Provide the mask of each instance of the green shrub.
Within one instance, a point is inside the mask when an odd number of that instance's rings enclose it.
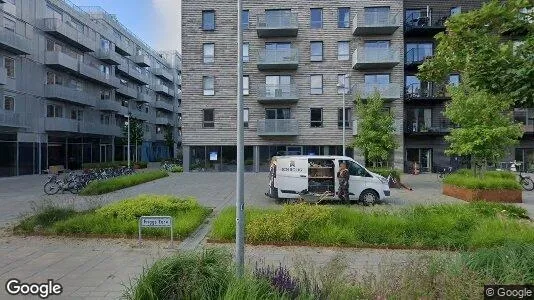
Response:
[[[171,167],[170,172],[175,173],[182,173],[183,171],[183,167],[178,165],[175,165]]]
[[[107,193],[140,184],[169,176],[167,172],[156,170],[158,171],[151,171],[136,173],[131,175],[121,176],[109,179],[94,181],[87,185],[80,193],[80,195],[98,195]]]
[[[369,171],[376,173],[386,178],[391,174],[391,175],[395,180],[400,181],[400,177],[401,171],[397,169],[387,168],[368,168]]]
[[[361,210],[344,207],[310,206],[302,204],[285,206],[281,209],[262,210],[258,208],[247,208],[245,212],[247,221],[246,230],[247,242],[255,244],[270,243],[293,243],[329,246],[360,246],[447,249],[469,249],[502,245],[507,242],[534,243],[534,226],[529,222],[522,219],[526,217],[526,210],[509,205],[476,202],[467,204],[408,207],[394,211],[378,210]],[[214,222],[211,233],[213,239],[223,241],[233,241],[235,233],[235,208],[225,208]]]
[[[495,171],[486,172],[483,176],[475,177],[471,171],[463,169],[445,177],[443,181],[446,184],[472,189],[501,189],[522,190],[521,186],[518,182],[514,174],[509,172]]]
[[[127,161],[115,161],[113,162],[92,163],[86,163],[82,164],[82,168],[85,169],[93,169],[114,168],[124,167],[128,166]],[[131,161],[131,166],[138,165],[140,169],[141,168],[147,168],[147,162],[135,162]]]
[[[78,212],[71,210],[60,210],[46,211],[23,220],[16,228],[16,233],[43,233],[61,235],[78,235],[82,234],[89,235],[136,236],[138,229],[138,221],[140,216],[167,215],[173,217],[173,235],[178,238],[184,238],[196,229],[210,213],[210,210],[199,205],[197,201],[191,198],[180,198],[172,196],[150,195],[141,195],[136,197],[109,204],[98,209],[90,211]],[[145,228],[142,235],[156,237],[169,236],[169,230]]]

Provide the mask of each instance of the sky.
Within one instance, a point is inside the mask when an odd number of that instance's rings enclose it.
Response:
[[[79,6],[100,6],[109,13],[117,15],[119,21],[151,47],[157,50],[179,50],[181,53],[181,23],[180,19],[181,13],[181,0],[69,0]]]

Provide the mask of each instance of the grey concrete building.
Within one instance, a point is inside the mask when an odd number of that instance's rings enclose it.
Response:
[[[399,148],[392,155],[391,164],[401,168],[404,163],[404,137],[403,128],[404,108],[402,92],[404,72],[403,2],[394,0],[354,1],[343,0],[327,1],[266,1],[250,0],[243,3],[244,53],[245,151],[245,164],[248,171],[267,171],[270,158],[279,153],[306,154],[342,154],[342,126],[346,126],[346,146],[350,145],[353,135],[357,134],[358,122],[353,116],[353,98],[357,94],[365,98],[377,89],[387,101],[387,106],[394,115]],[[236,150],[236,41],[237,15],[234,3],[210,0],[182,0],[183,73],[183,95],[188,100],[183,103],[183,152],[185,170],[198,169],[235,170]],[[344,91],[350,94],[346,97],[346,124],[342,122],[342,100]],[[347,153],[361,159],[360,155],[348,148]]]
[[[115,17],[96,7],[78,7],[64,0],[41,0],[37,1],[9,0],[1,2],[0,54],[2,67],[0,71],[0,176],[8,176],[38,173],[52,165],[62,165],[66,168],[79,168],[83,162],[98,162],[126,159],[122,128],[129,114],[144,121],[145,135],[143,144],[138,147],[138,156],[145,161],[168,157],[170,151],[164,141],[164,133],[168,127],[173,133],[176,144],[180,144],[181,96],[181,56],[176,52],[157,53],[122,25]]]

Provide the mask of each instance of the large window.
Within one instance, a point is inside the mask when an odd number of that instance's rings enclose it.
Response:
[[[323,110],[322,108],[311,108],[310,111],[310,127],[315,127],[313,128],[322,127],[323,125],[323,118],[322,114]]]
[[[4,60],[4,66],[7,72],[7,76],[11,78],[15,78],[15,62],[13,58],[9,57],[5,57]]]
[[[248,75],[244,75],[243,78],[243,95],[249,95],[249,77]]]
[[[266,109],[266,119],[290,119],[291,117],[290,109],[288,108],[274,108],[272,109]]]
[[[412,132],[426,132],[430,130],[432,126],[432,109],[428,108],[417,108],[413,109],[406,109],[406,117],[407,131]]]
[[[250,61],[249,52],[249,43],[244,43],[243,46],[243,62],[248,62]]]
[[[47,117],[56,118],[62,118],[63,116],[63,107],[55,104],[48,104],[47,107]]]
[[[390,7],[367,7],[365,8],[364,9],[364,20],[366,25],[389,24]]]
[[[206,128],[214,128],[214,109],[204,109],[203,112],[203,127]]]
[[[347,41],[339,41],[338,44],[338,60],[349,60],[350,56],[350,43]]]
[[[319,41],[314,41],[316,42],[310,42],[310,60],[313,61],[322,61],[323,59],[323,42]]]
[[[4,96],[4,102],[3,109],[7,111],[14,111],[15,107],[15,98],[12,96]]]
[[[215,94],[214,89],[214,77],[210,76],[204,76],[203,79],[203,95],[205,95],[210,96]]]
[[[351,128],[352,120],[352,112],[351,108],[345,108],[345,128]],[[343,124],[343,110],[344,109],[340,108],[338,110],[338,127],[341,128],[342,128]]]
[[[349,28],[350,26],[350,8],[346,7],[342,7],[344,8],[338,8],[338,28]]]
[[[242,13],[242,26],[243,30],[245,30],[249,29],[249,10],[243,10]]]
[[[202,11],[202,29],[206,31],[210,31],[215,30],[215,11],[211,10],[204,10],[206,11]]]
[[[203,62],[206,63],[214,63],[214,43],[207,43],[203,44]]]
[[[319,29],[323,27],[323,9],[321,8],[312,8],[310,11],[310,27],[313,29]]]
[[[424,61],[427,57],[431,57],[433,54],[433,43],[407,43],[406,46],[406,64],[420,63]]]
[[[266,97],[272,98],[279,97],[284,97],[291,94],[291,77],[288,75],[270,75],[265,77],[266,89],[265,88]]]
[[[321,75],[311,75],[310,78],[310,94],[322,94],[323,92],[323,76]]]

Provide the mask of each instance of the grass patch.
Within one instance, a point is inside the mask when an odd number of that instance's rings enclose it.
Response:
[[[212,211],[201,206],[194,198],[180,198],[172,196],[152,195],[141,195],[134,198],[127,199],[104,206],[94,210],[83,212],[76,212],[70,209],[50,208],[45,209],[36,214],[25,219],[14,229],[15,233],[25,234],[76,235],[93,235],[129,237],[136,236],[138,232],[138,220],[141,215],[168,215],[173,217],[173,232],[176,238],[184,238],[196,229]],[[144,228],[143,235],[152,237],[169,236],[169,231],[164,229]]]
[[[104,180],[100,180],[92,182],[85,187],[85,188],[81,190],[80,195],[98,195],[107,193],[129,187],[151,181],[162,178],[168,176],[168,173],[163,171],[158,170],[156,171],[150,171],[132,174],[132,175],[121,176]]]
[[[394,261],[382,261],[379,267],[379,274],[369,273],[364,270],[357,270],[363,277],[356,279],[350,272],[348,261],[339,256],[319,267],[304,258],[296,262],[293,270],[281,265],[275,267],[256,264],[253,269],[246,270],[243,279],[235,278],[230,254],[226,251],[218,249],[209,249],[202,252],[181,252],[173,256],[158,261],[151,267],[145,270],[137,280],[131,282],[124,294],[125,299],[282,299],[449,299],[470,299],[479,294],[484,284],[527,284],[534,281],[534,245],[508,244],[500,247],[480,249],[473,252],[427,254],[412,256],[402,262]]]
[[[92,163],[86,163],[82,164],[82,168],[85,169],[95,169],[112,168],[127,167],[129,162],[125,161],[115,161],[113,162]],[[148,163],[143,161],[135,162],[132,161],[131,164],[133,166],[137,166],[141,169],[146,168]]]
[[[514,174],[510,172],[496,171],[491,171],[485,172],[483,176],[478,177],[473,175],[472,171],[463,169],[458,171],[453,174],[446,176],[443,181],[446,184],[472,189],[502,189],[521,190],[522,188]]]
[[[405,248],[451,249],[456,250],[498,246],[508,242],[514,242],[522,244],[534,243],[534,226],[527,218],[525,209],[499,203],[476,202],[467,204],[407,207],[396,211],[376,210],[362,210],[345,207],[309,206],[304,204],[286,205],[281,209],[268,209],[250,208],[245,210],[246,220],[246,237],[249,244],[303,244],[327,246],[376,247]],[[222,241],[233,241],[235,232],[235,208],[227,208],[215,219],[210,235],[212,239]]]
[[[387,168],[368,168],[369,171],[376,173],[386,178],[391,174],[392,177],[398,182],[400,181],[400,177],[401,171],[397,169]]]

